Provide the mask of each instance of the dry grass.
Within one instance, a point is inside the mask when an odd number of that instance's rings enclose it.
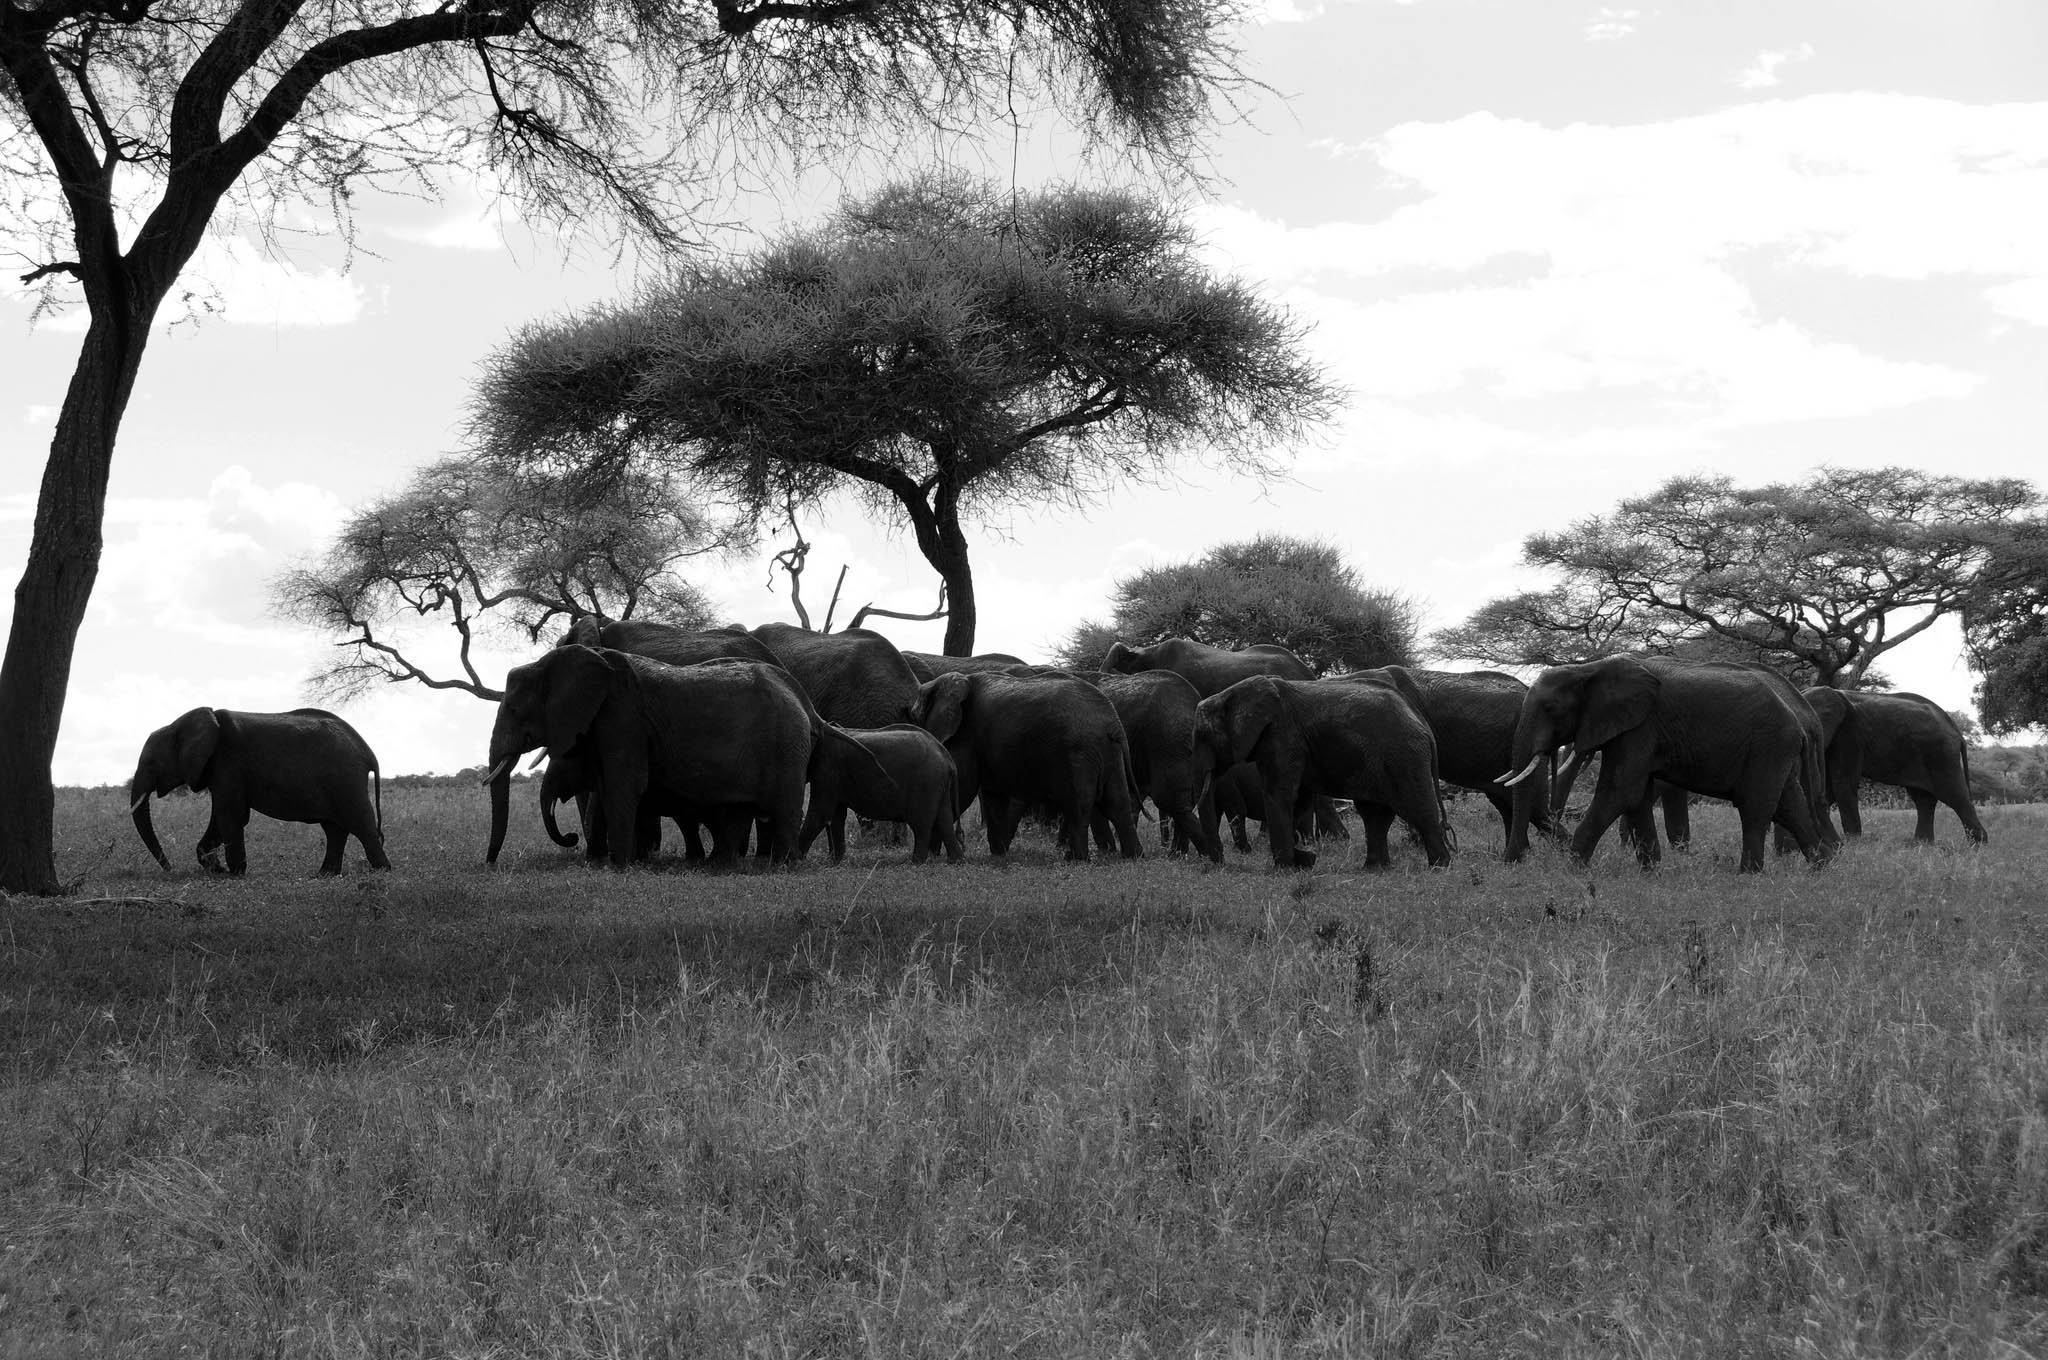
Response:
[[[1833,868],[1735,876],[1733,817],[1700,817],[1701,851],[1644,876],[1610,844],[1590,872],[1488,859],[1498,831],[1460,808],[1465,851],[1449,872],[1428,873],[1411,847],[1379,875],[1342,849],[1305,877],[1165,861],[1065,867],[1036,839],[1011,864],[909,867],[899,852],[861,845],[843,866],[729,875],[588,870],[522,824],[507,869],[480,869],[484,799],[473,790],[397,790],[386,798],[395,873],[316,881],[317,832],[259,822],[245,881],[156,872],[128,832],[118,792],[69,794],[60,811],[81,900],[1,905],[0,1355],[379,1355],[2021,1355],[2048,1350],[2048,997],[2040,986],[2048,808],[1989,808],[1987,850],[1910,843],[1911,813],[1884,813]],[[195,840],[204,805],[193,799],[158,816],[167,847]]]

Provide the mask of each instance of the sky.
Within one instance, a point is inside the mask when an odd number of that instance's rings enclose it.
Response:
[[[1202,469],[1080,509],[1026,507],[974,530],[981,649],[1044,657],[1080,619],[1104,618],[1118,577],[1266,531],[1334,541],[1367,582],[1416,599],[1429,629],[1456,624],[1489,598],[1549,583],[1519,561],[1522,542],[1691,472],[1725,473],[1744,485],[1797,479],[1824,465],[2048,478],[2048,6],[2029,0],[1738,0],[1657,7],[1532,0],[1270,0],[1240,38],[1247,70],[1265,85],[1213,139],[1209,192],[1186,197],[1215,267],[1255,280],[1312,326],[1310,349],[1353,395],[1338,423],[1292,455],[1287,479],[1260,485]],[[322,547],[352,507],[401,487],[415,467],[457,451],[477,365],[519,327],[631,293],[634,269],[601,239],[546,239],[454,177],[438,199],[365,198],[353,246],[310,232],[273,257],[238,236],[211,239],[185,280],[195,299],[154,334],[116,452],[101,574],[80,640],[54,772],[60,785],[123,782],[148,731],[196,704],[266,711],[297,707],[332,641],[271,614],[269,581]],[[82,331],[82,314],[36,319],[12,268],[0,293],[0,573],[18,578],[49,438]],[[930,610],[938,583],[906,535],[846,503],[806,521],[814,615],[844,563],[844,603]],[[453,772],[482,762],[493,706],[404,684],[344,706],[391,772]],[[740,195],[724,207],[738,249],[926,162],[926,150]],[[1039,183],[1123,172],[1074,155],[1072,139],[1046,125],[941,149],[955,163]],[[1954,628],[1942,624],[1880,663],[1897,685],[1967,708],[1972,687]],[[795,619],[784,586],[767,583],[768,541],[755,556],[691,572],[735,622]],[[942,624],[875,621],[904,648],[939,651]],[[509,648],[485,657],[493,681],[525,654]]]

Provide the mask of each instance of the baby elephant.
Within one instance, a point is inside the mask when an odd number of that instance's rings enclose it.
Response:
[[[821,744],[813,756],[809,805],[798,843],[798,855],[804,854],[822,829],[828,831],[832,861],[839,862],[845,853],[845,821],[848,808],[868,819],[907,822],[912,833],[912,863],[924,863],[937,841],[952,861],[964,859],[964,847],[956,825],[957,770],[944,745],[921,728],[907,723],[872,729],[845,729],[846,734],[868,750],[894,787],[886,787],[873,766],[835,744]]]
[[[339,716],[310,707],[285,713],[246,713],[200,707],[149,734],[130,787],[132,817],[140,839],[163,868],[170,867],[153,828],[148,802],[152,794],[160,798],[183,786],[212,795],[211,820],[195,851],[202,866],[219,871],[218,852],[225,846],[227,873],[240,876],[246,870],[244,830],[252,810],[280,820],[320,823],[328,839],[320,873],[339,874],[347,836],[355,835],[373,868],[390,869],[381,838],[381,782],[377,758],[359,734]]]

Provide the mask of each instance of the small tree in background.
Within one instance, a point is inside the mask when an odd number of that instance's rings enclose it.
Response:
[[[1972,480],[1889,467],[1873,471],[1824,469],[1800,483],[1738,489],[1727,477],[1679,477],[1647,497],[1624,501],[1611,516],[1584,519],[1562,533],[1530,536],[1523,561],[1562,573],[1560,585],[1491,602],[1458,627],[1440,631],[1433,645],[1441,654],[1505,665],[1552,665],[1631,649],[1759,661],[1820,684],[1864,688],[1876,659],[1967,605],[1977,588],[1978,574],[2036,496],[2031,485],[2016,479]]]
[[[846,490],[907,527],[945,587],[947,654],[972,654],[978,618],[966,527],[978,517],[1049,503],[1082,504],[1129,483],[1164,478],[1182,458],[1214,459],[1254,477],[1277,473],[1270,449],[1300,438],[1333,413],[1341,393],[1302,352],[1302,326],[1247,284],[1211,273],[1185,214],[1132,191],[1055,188],[1033,193],[952,175],[927,175],[843,204],[827,223],[741,259],[692,265],[635,301],[523,330],[491,360],[475,400],[475,425],[486,453],[509,466],[546,468],[597,486],[633,467],[670,467],[755,518],[795,511]]]
[[[1980,578],[1980,587],[1965,612],[1965,635],[1971,667],[1984,677],[1974,693],[1986,730],[2005,735],[2032,726],[2048,726],[2048,522],[2036,520],[2024,524],[1993,553]]]
[[[1081,623],[1058,653],[1061,665],[1090,668],[1099,666],[1110,641],[1145,645],[1174,635],[1232,650],[1263,643],[1289,647],[1318,675],[1416,661],[1417,609],[1400,594],[1366,587],[1332,543],[1269,534],[1248,541],[1218,545],[1190,563],[1145,569],[1117,583],[1110,622]]]
[[[337,638],[337,658],[310,678],[311,688],[329,697],[351,697],[381,683],[412,682],[436,689],[458,689],[494,701],[503,695],[477,672],[472,649],[481,638],[497,635],[535,643],[552,621],[588,614],[614,619],[639,618],[698,628],[711,622],[709,600],[672,570],[677,561],[729,547],[729,538],[689,502],[673,479],[641,473],[615,481],[600,498],[571,494],[558,481],[514,476],[452,458],[421,469],[404,489],[353,513],[324,558],[282,574],[271,586],[277,612]],[[447,633],[424,632],[416,625],[430,618],[446,624]],[[452,664],[434,660],[452,648]]]

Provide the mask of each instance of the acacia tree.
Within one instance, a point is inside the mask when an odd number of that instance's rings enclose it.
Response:
[[[1824,685],[1851,688],[1867,685],[1874,661],[1971,601],[1980,569],[2036,495],[2029,483],[2014,479],[1969,480],[1898,468],[1855,470],[1828,468],[1799,483],[1740,489],[1727,477],[1679,477],[1647,497],[1626,501],[1610,516],[1584,519],[1562,533],[1533,535],[1525,542],[1523,562],[1562,573],[1557,587],[1491,601],[1460,626],[1437,634],[1435,648],[1445,654],[1508,665],[1550,665],[1630,649],[1760,660]]]
[[[1116,583],[1110,621],[1080,623],[1059,653],[1060,664],[1085,669],[1099,667],[1111,641],[1146,644],[1177,636],[1232,650],[1263,643],[1283,645],[1296,653],[1317,674],[1414,663],[1418,617],[1413,603],[1396,593],[1368,588],[1332,543],[1268,534],[1247,541],[1217,545],[1192,562],[1144,569]]]
[[[851,490],[878,512],[902,517],[946,589],[946,653],[971,654],[978,621],[966,526],[977,514],[1038,502],[1080,503],[1135,480],[1160,476],[1179,458],[1204,455],[1256,476],[1275,472],[1268,450],[1328,418],[1340,394],[1300,349],[1301,326],[1241,281],[1215,276],[1198,261],[1196,235],[1183,213],[1129,191],[1058,188],[1026,193],[958,176],[928,175],[843,204],[828,221],[744,258],[692,263],[636,300],[523,330],[492,358],[475,397],[475,433],[488,456],[573,473],[595,487],[637,465],[673,466],[755,517]]]
[[[1239,0],[1028,0],[984,8],[923,0],[353,0],[0,0],[0,189],[11,209],[4,228],[32,258],[23,282],[46,289],[44,301],[82,301],[90,316],[50,448],[0,679],[0,891],[56,892],[50,771],[76,637],[97,574],[106,491],[115,439],[155,317],[209,227],[239,221],[262,227],[301,205],[343,216],[362,189],[394,180],[431,188],[434,168],[461,165],[505,185],[523,215],[560,225],[601,219],[654,246],[675,247],[689,237],[700,196],[751,147],[801,160],[864,144],[892,148],[909,129],[956,133],[979,112],[1016,107],[1036,91],[1092,133],[1115,137],[1169,161],[1188,155],[1215,100],[1240,81],[1229,41]]]
[[[695,628],[711,623],[710,601],[672,570],[678,560],[732,546],[670,478],[638,474],[614,484],[602,499],[568,495],[558,484],[535,478],[511,479],[462,459],[447,459],[420,470],[406,488],[354,512],[322,559],[281,574],[271,587],[278,612],[338,638],[336,658],[312,677],[313,689],[333,697],[351,697],[383,682],[413,682],[435,689],[459,689],[495,702],[503,692],[485,682],[475,665],[474,646],[495,633],[536,643],[552,620],[588,615],[617,619],[641,618]],[[430,618],[448,627],[439,647],[411,624]],[[452,647],[452,672],[431,659],[435,651]]]
[[[2048,522],[2033,520],[2022,525],[1993,554],[1980,576],[1979,588],[1965,612],[1965,637],[1971,666],[1983,676],[1975,696],[1986,730],[2005,735],[2029,726],[2048,726]]]

